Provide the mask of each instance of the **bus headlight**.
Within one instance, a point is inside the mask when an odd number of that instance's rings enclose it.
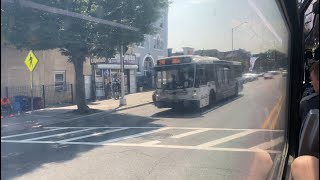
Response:
[[[192,98],[198,97],[197,96],[197,92],[195,91],[194,90],[192,94]]]

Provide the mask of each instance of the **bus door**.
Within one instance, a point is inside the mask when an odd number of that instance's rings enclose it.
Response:
[[[234,81],[234,80],[231,75],[231,71],[230,67],[226,66],[225,65],[223,69],[224,71],[224,76],[225,92],[225,96],[223,97],[228,97],[234,95],[235,91],[235,85],[236,85]]]
[[[218,100],[220,100],[226,97],[227,96],[227,92],[228,88],[227,90],[228,84],[226,83],[227,81],[225,79],[224,67],[221,65],[217,65],[216,68],[216,98]]]
[[[206,73],[205,71],[206,75],[208,84],[207,82],[207,84],[209,89],[209,91],[208,89],[209,93],[212,88],[215,92],[216,90],[216,76],[214,64],[209,64],[205,66],[206,70],[205,68]]]
[[[205,65],[197,65],[196,76],[196,86],[199,87],[200,105],[200,107],[203,107],[208,105],[209,103],[209,99],[208,82],[205,71]]]

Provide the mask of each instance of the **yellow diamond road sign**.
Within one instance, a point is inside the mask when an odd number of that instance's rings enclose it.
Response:
[[[35,68],[38,62],[38,60],[32,51],[33,50],[30,50],[25,60],[25,63],[28,68],[30,72],[34,71]]]

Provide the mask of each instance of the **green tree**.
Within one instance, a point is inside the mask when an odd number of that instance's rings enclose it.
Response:
[[[81,14],[103,19],[138,29],[136,31],[86,20],[65,15],[61,15],[28,7],[19,3],[19,1],[15,0],[14,3],[5,3],[1,0],[1,37],[3,41],[13,45],[18,49],[37,50],[60,49],[63,55],[69,56],[69,60],[74,66],[76,78],[76,104],[80,112],[86,112],[89,110],[85,100],[83,68],[83,64],[88,57],[109,58],[115,55],[117,47],[121,45],[125,47],[133,43],[143,42],[144,34],[151,34],[157,31],[154,24],[161,16],[161,12],[168,7],[168,0],[68,0],[33,0],[32,2]]]
[[[264,52],[262,52],[256,55],[259,57],[256,63],[255,68],[257,70],[267,71],[274,70],[280,68],[285,68],[287,69],[288,62],[287,55],[284,53],[277,50],[271,50],[271,49]]]

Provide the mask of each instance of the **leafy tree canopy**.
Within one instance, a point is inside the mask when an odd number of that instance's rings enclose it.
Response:
[[[161,16],[163,11],[168,7],[168,0],[43,0],[23,1],[23,4],[18,0],[14,0],[13,3],[1,1],[1,34],[2,42],[6,42],[13,45],[18,49],[37,50],[46,50],[59,48],[63,54],[69,57],[69,61],[74,64],[76,75],[76,101],[79,109],[84,110],[89,108],[85,105],[83,70],[83,63],[87,57],[111,57],[115,55],[117,47],[122,44],[125,48],[130,44],[144,41],[144,34],[151,34],[157,31],[154,25]],[[26,1],[28,6],[33,5],[37,2],[36,7],[44,7],[39,5],[45,5],[50,9],[57,8],[84,15],[102,19],[137,29],[136,31],[86,20],[68,15],[63,15],[42,10],[31,7],[26,7]]]

